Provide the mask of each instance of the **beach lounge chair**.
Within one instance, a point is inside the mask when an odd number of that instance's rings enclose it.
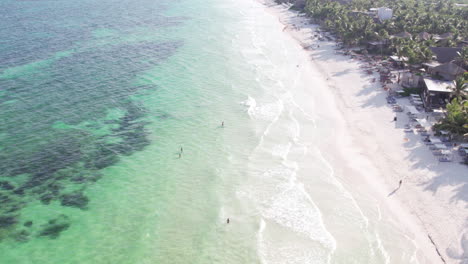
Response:
[[[397,105],[393,105],[393,111],[398,112],[403,112],[403,109],[400,105],[396,104]]]
[[[459,155],[463,157],[468,156],[468,150],[463,148],[459,148],[458,153],[461,154]]]
[[[451,162],[452,161],[449,157],[443,156],[439,158],[439,161],[442,162]]]
[[[436,144],[440,144],[443,142],[439,139],[434,137],[431,137],[430,139],[432,143]]]

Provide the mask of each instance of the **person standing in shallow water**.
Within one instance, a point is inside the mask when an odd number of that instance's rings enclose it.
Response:
[[[180,150],[181,153],[183,153],[183,147],[181,147]]]
[[[230,219],[228,217],[226,222],[227,222],[228,225],[230,223]]]
[[[221,126],[222,127],[224,127],[224,121],[222,121]]]

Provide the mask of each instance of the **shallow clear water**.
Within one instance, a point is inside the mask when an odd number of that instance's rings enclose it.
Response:
[[[0,110],[2,117],[0,128],[1,187],[0,230],[0,263],[351,263],[387,263],[391,257],[403,263],[411,263],[414,248],[401,232],[382,219],[375,203],[371,198],[355,193],[338,180],[319,143],[333,137],[333,123],[320,110],[324,103],[313,87],[321,85],[319,73],[299,72],[295,65],[308,59],[288,50],[295,42],[286,38],[272,16],[257,3],[249,0],[117,1],[19,1],[3,0],[0,6],[0,51]]]

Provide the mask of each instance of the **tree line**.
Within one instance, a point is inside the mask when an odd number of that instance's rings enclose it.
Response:
[[[431,60],[433,54],[428,47],[437,46],[455,47],[468,38],[468,8],[457,6],[452,0],[440,0],[435,2],[428,0],[361,0],[345,1],[315,0],[307,0],[304,11],[325,29],[332,32],[346,45],[361,45],[371,41],[388,41],[388,45],[382,52],[387,55],[393,54],[408,57],[410,63],[419,63]],[[387,7],[393,10],[393,19],[378,21],[368,14],[369,8]],[[409,38],[390,37],[402,32],[408,32],[413,36]],[[422,32],[429,33],[430,37],[417,37]],[[436,35],[445,36],[442,42]]]

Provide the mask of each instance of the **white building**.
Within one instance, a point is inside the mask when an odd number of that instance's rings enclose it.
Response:
[[[393,13],[392,9],[385,7],[381,7],[379,8],[370,8],[369,10],[369,14],[376,17],[377,18],[381,21],[387,20],[392,18],[393,14]]]
[[[392,18],[393,14],[393,13],[392,9],[384,7],[380,7],[382,8],[378,8],[377,13],[377,17],[382,21],[387,20]]]

